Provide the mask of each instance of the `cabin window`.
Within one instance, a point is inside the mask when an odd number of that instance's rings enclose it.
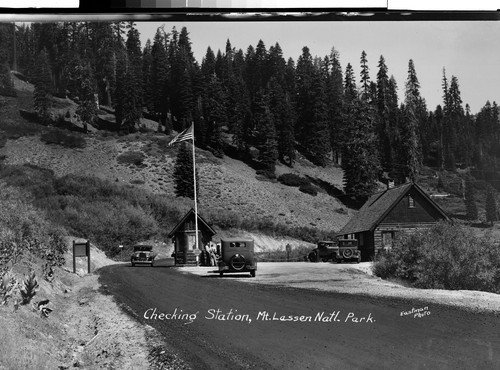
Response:
[[[415,208],[415,202],[413,198],[414,197],[408,196],[408,204],[409,208]]]
[[[383,231],[381,237],[382,235],[382,245],[383,249],[391,249],[393,244],[394,238],[394,232],[392,231]]]
[[[189,220],[191,221],[186,221],[184,227],[185,231],[191,230],[195,230],[195,224],[194,220]]]

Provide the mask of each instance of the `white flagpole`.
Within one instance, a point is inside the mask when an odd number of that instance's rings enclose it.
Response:
[[[192,136],[192,144],[193,166],[193,171],[194,187],[194,191],[195,213],[195,247],[197,251],[198,249],[198,220],[197,199],[197,191],[196,186],[197,188],[196,175],[195,156],[195,152],[194,131],[194,122],[191,124],[193,125]]]

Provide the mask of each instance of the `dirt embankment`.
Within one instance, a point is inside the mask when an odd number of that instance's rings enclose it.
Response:
[[[49,282],[41,278],[41,273],[36,265],[30,265],[36,269],[39,288],[30,305],[21,305],[15,310],[13,300],[0,307],[0,330],[2,337],[0,344],[0,369],[67,369],[77,367],[89,369],[107,368],[120,369],[133,369],[160,368],[162,358],[168,355],[173,368],[182,368],[174,355],[165,353],[161,338],[153,328],[143,326],[128,316],[125,310],[117,304],[112,296],[104,294],[98,282],[98,274],[94,273],[96,269],[114,262],[106,258],[103,252],[91,246],[91,274],[87,274],[87,258],[77,257],[76,274],[73,273],[72,255],[67,253],[65,265],[54,270],[55,279]],[[49,299],[47,307],[52,310],[47,317],[42,317],[41,312],[37,310],[37,303]],[[23,270],[28,270],[28,263],[15,269],[17,277],[21,279]],[[68,247],[72,240],[68,239]]]

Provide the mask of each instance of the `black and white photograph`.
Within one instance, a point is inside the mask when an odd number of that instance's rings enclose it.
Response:
[[[499,369],[500,363],[500,131],[499,16],[494,12],[446,12],[320,11],[284,11],[278,12],[136,12],[91,14],[27,12],[0,15],[0,369],[406,369]]]

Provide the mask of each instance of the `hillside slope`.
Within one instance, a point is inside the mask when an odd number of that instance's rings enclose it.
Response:
[[[220,159],[215,158],[208,152],[197,150],[197,168],[199,172],[199,192],[200,214],[227,213],[228,217],[236,213],[243,217],[258,217],[293,226],[309,226],[328,231],[337,230],[347,222],[351,212],[336,199],[321,191],[315,196],[302,193],[295,187],[286,186],[278,182],[262,181],[256,178],[255,170],[241,162],[227,157]],[[39,135],[24,137],[14,140],[8,140],[0,153],[6,156],[5,164],[23,164],[28,163],[53,170],[58,177],[70,174],[96,176],[121,183],[139,186],[156,193],[174,193],[174,185],[172,177],[175,161],[175,149],[170,149],[164,154],[151,154],[146,147],[158,140],[158,136],[140,135],[124,138],[104,138],[98,133],[85,136],[87,144],[83,149],[64,148],[58,145],[48,145],[42,142]],[[142,165],[130,165],[118,162],[117,157],[126,152],[142,152],[146,156]],[[323,178],[342,177],[339,169],[332,167],[324,169]],[[292,171],[302,175],[308,170],[298,164]]]

